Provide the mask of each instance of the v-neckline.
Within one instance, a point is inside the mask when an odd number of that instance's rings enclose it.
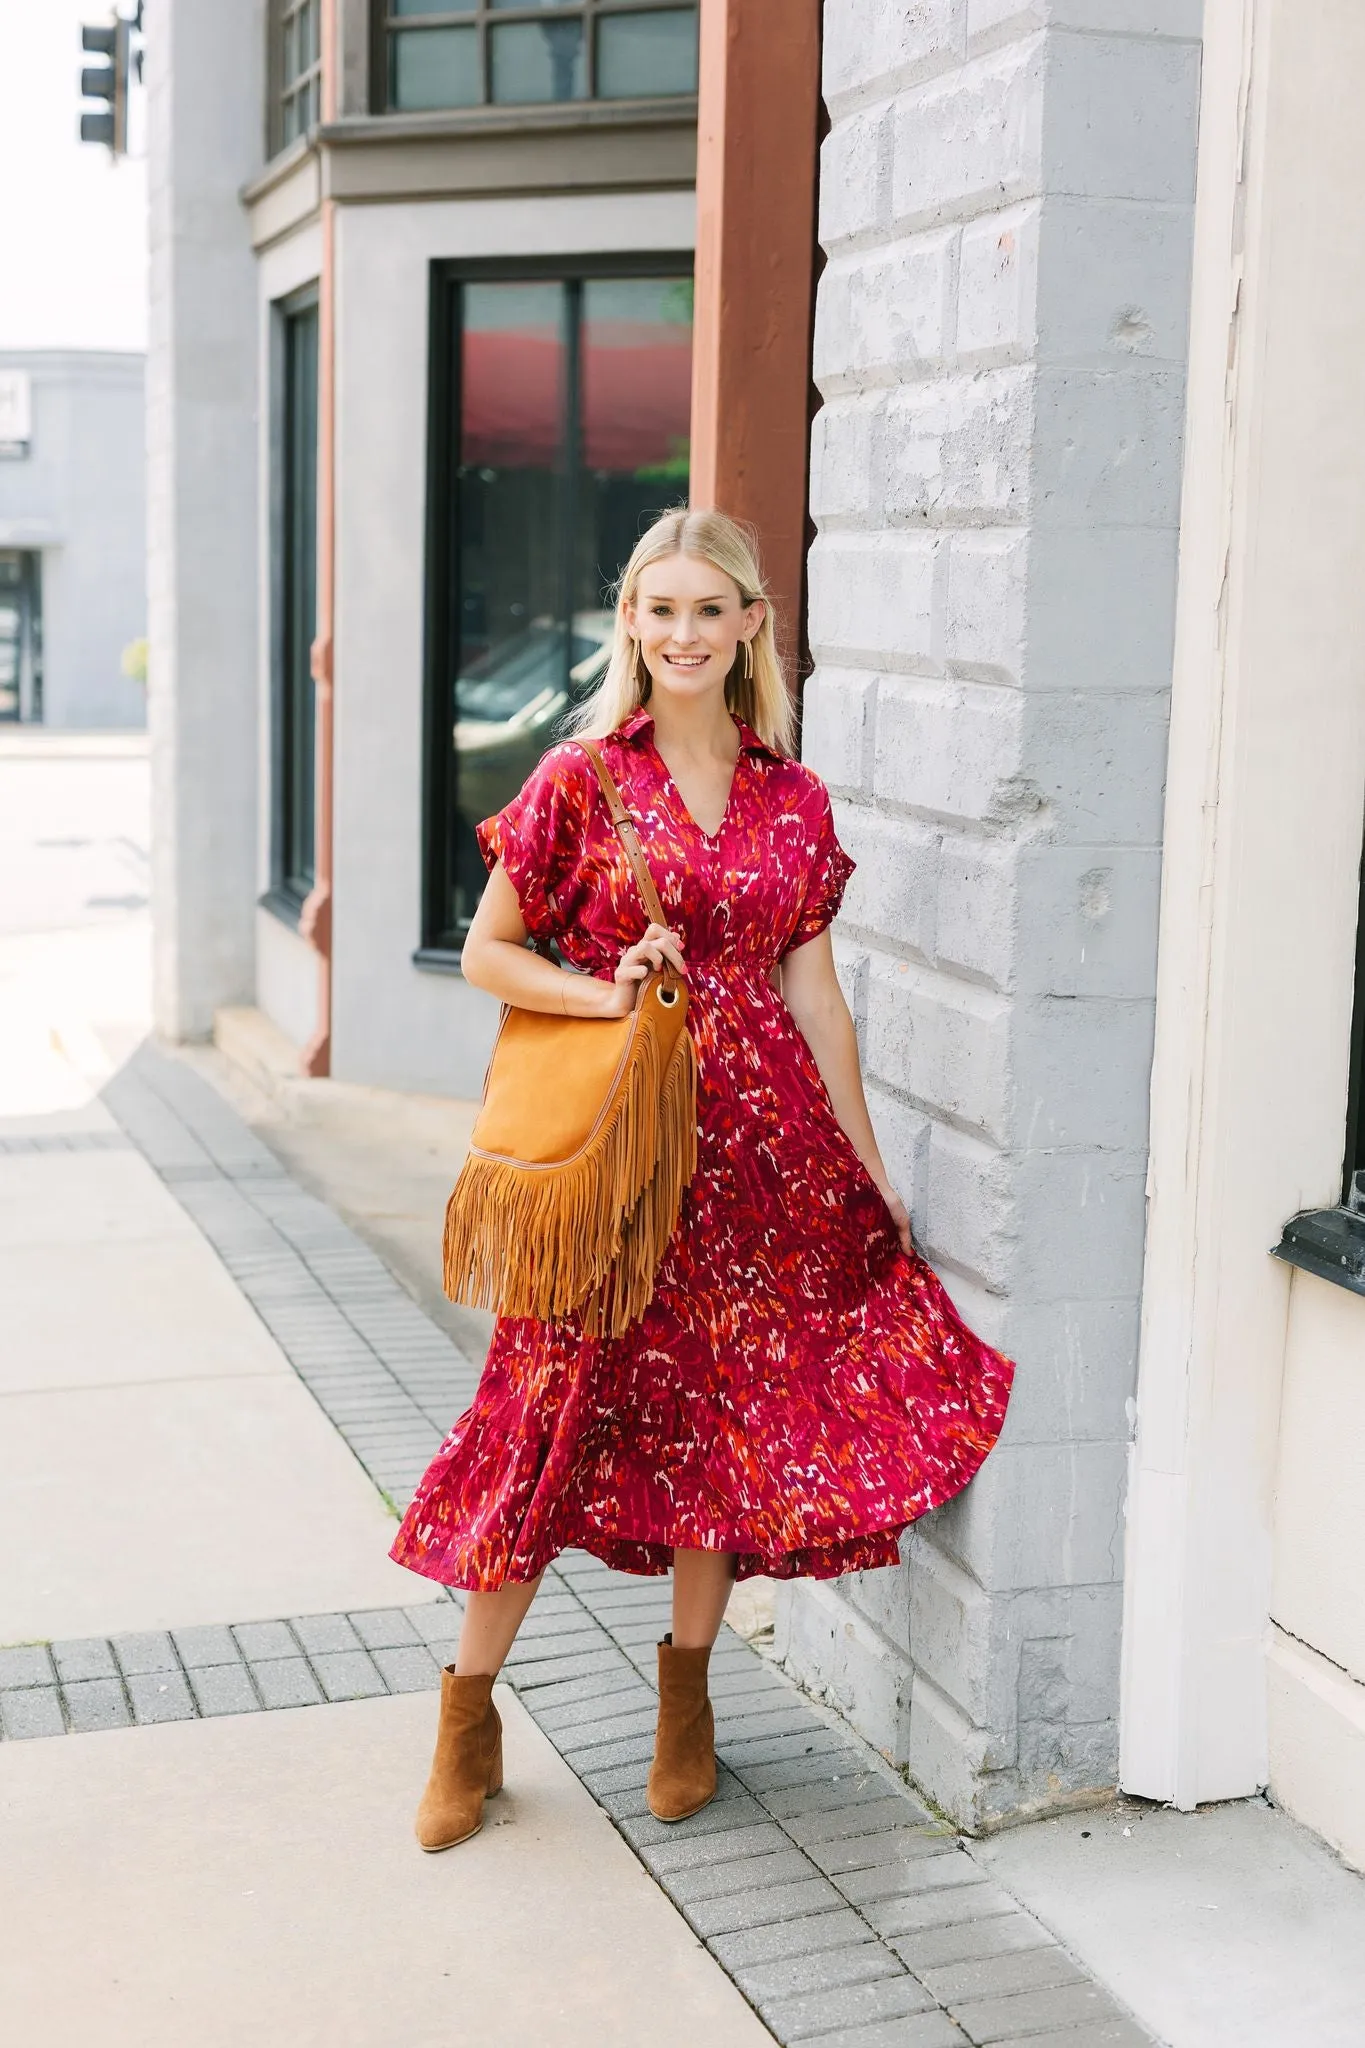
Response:
[[[714,832],[708,832],[694,816],[660,751],[652,735],[649,741],[661,771],[678,809],[689,826],[710,846],[718,844],[729,820],[744,755],[744,748],[742,740],[736,755],[725,804],[719,824]]]

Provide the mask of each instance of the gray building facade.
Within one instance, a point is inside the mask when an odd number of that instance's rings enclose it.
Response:
[[[842,837],[859,863],[835,935],[883,1150],[928,1255],[966,1318],[1018,1363],[1004,1438],[968,1491],[909,1532],[898,1569],[776,1590],[776,1654],[972,1830],[1126,1791],[1187,1806],[1270,1790],[1357,1863],[1365,1863],[1365,1650],[1358,1585],[1365,1190],[1365,955],[1359,879],[1365,784],[1361,546],[1365,277],[1353,235],[1365,16],[1348,2],[1197,0],[826,0],[815,377],[803,752],[833,788]],[[302,0],[207,11],[172,0],[149,54],[152,143],[152,664],[158,1019],[170,1036],[206,1036],[225,1005],[306,1060],[324,1010],[335,1078],[454,1094],[476,1093],[492,1010],[458,975],[458,925],[437,827],[487,802],[465,703],[511,684],[493,647],[499,592],[449,547],[509,475],[552,475],[553,408],[526,404],[548,326],[606,351],[608,393],[681,312],[704,170],[734,137],[687,93],[500,101],[496,65],[479,104],[404,104],[435,72],[405,68],[420,33],[404,9],[344,0],[330,115],[308,66],[290,81],[270,68]],[[316,503],[334,586],[310,653],[306,578],[313,528],[286,515],[314,452],[287,422],[332,422]],[[307,803],[311,673],[335,684],[324,909]],[[567,624],[593,659],[594,607],[536,602],[528,634]],[[1294,1244],[1303,1211],[1326,1240],[1358,1246],[1356,1278]],[[701,0],[700,88],[707,63],[744,0]],[[676,491],[683,436],[628,467]],[[697,334],[725,294],[698,264]],[[441,638],[475,598],[467,659]],[[572,1],[548,25],[576,35],[592,11]],[[590,470],[626,471],[610,436]],[[765,251],[763,218],[737,242]]]
[[[968,1319],[1019,1363],[1003,1442],[968,1492],[911,1531],[902,1568],[780,1594],[779,1643],[788,1660],[967,1826],[1049,1807],[1116,1782],[1126,1463],[1136,1376],[1168,701],[1174,622],[1200,55],[1199,0],[1060,0],[1023,7],[994,0],[828,0],[824,88],[832,127],[823,156],[815,375],[824,402],[814,427],[809,632],[817,667],[805,697],[805,755],[834,787],[843,838],[860,864],[837,931],[880,1139],[924,1246]]]
[[[146,632],[144,358],[136,353],[74,350],[0,351],[0,386],[6,398],[0,428],[0,717],[67,728],[139,727],[146,722],[143,683],[124,671],[124,652]]]

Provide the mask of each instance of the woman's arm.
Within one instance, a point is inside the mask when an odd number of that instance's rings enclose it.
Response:
[[[854,1024],[836,975],[829,930],[788,953],[782,963],[782,993],[798,1027],[809,1046],[839,1124],[885,1200],[906,1253],[913,1249],[909,1219],[903,1202],[890,1183],[875,1137],[862,1084]]]
[[[664,928],[650,924],[642,941],[624,951],[612,982],[561,969],[527,947],[528,934],[513,884],[499,862],[493,869],[464,942],[460,967],[466,981],[514,1007],[546,1013],[607,1019],[626,1016],[634,1006],[637,984],[667,961],[682,974],[685,970],[678,939]]]

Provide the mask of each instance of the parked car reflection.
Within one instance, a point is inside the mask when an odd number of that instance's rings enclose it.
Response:
[[[490,649],[459,676],[456,687],[456,719],[453,730],[457,761],[457,801],[462,820],[471,827],[499,810],[520,788],[544,752],[562,736],[558,728],[565,714],[598,685],[609,662],[613,615],[606,610],[574,614],[567,642],[564,624],[548,618],[538,619],[520,633]]]

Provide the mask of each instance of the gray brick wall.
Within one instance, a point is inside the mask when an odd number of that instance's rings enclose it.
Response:
[[[1137,1335],[1167,706],[1173,621],[1201,14],[1195,0],[826,0],[825,69],[831,128],[823,161],[815,372],[824,402],[813,432],[810,633],[817,666],[806,695],[804,754],[832,783],[843,839],[860,863],[836,938],[858,1020],[874,1116],[924,1245],[966,1316],[1020,1366],[1005,1439],[971,1490],[911,1533],[901,1569],[781,1594],[779,1622],[787,1661],[967,1826],[1114,1783],[1125,1465]]]

